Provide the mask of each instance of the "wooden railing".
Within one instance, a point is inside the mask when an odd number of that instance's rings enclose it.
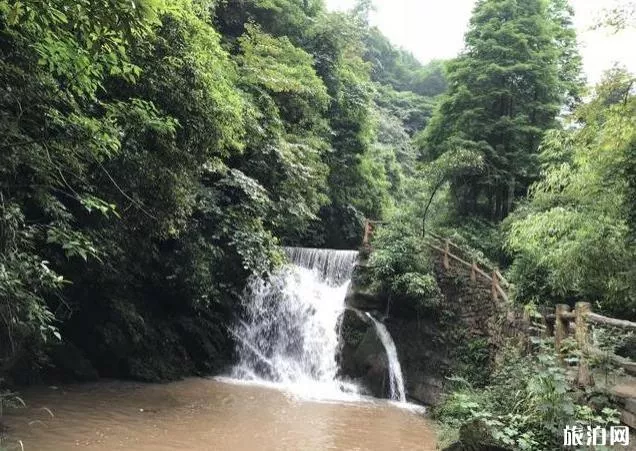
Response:
[[[478,276],[490,283],[492,299],[496,301],[501,297],[505,302],[509,302],[509,298],[507,293],[502,286],[509,288],[510,284],[505,279],[497,268],[487,268],[485,272],[474,261],[469,262],[451,252],[451,248],[459,251],[459,253],[467,253],[462,248],[449,240],[431,232],[427,232],[424,241],[428,247],[442,254],[444,269],[449,270],[451,260],[459,263],[470,270],[470,275],[471,281],[476,282]],[[363,246],[368,248],[376,226],[384,224],[382,221],[375,221],[367,219],[364,226]]]
[[[468,252],[465,249],[446,238],[432,232],[427,232],[426,236],[427,235],[442,243],[443,242],[446,248],[446,244],[448,244],[449,249],[455,249],[462,253]],[[500,272],[498,268],[494,267],[487,267],[490,273],[495,272],[499,282],[506,287],[510,287],[509,283]]]
[[[458,249],[463,252],[461,248],[447,239],[444,239],[434,234],[427,234],[437,242],[431,242],[427,241],[426,244],[432,249],[441,253],[443,257],[443,265],[446,270],[450,269],[450,260],[456,261],[465,267],[470,269],[470,275],[471,281],[475,282],[479,276],[491,284],[491,293],[493,300],[497,301],[501,297],[505,302],[509,302],[509,298],[505,290],[501,285],[509,286],[508,282],[505,280],[497,268],[489,268],[490,274],[483,270],[474,262],[469,262],[454,254],[450,251],[451,247]]]
[[[586,302],[577,302],[574,311],[566,304],[557,304],[554,316],[548,315],[547,320],[554,320],[554,336],[557,353],[561,356],[563,349],[563,342],[569,335],[572,328],[578,347],[581,351],[577,374],[577,385],[584,387],[594,384],[589,369],[589,358],[594,357],[604,359],[632,374],[636,374],[636,363],[630,360],[611,353],[604,352],[592,345],[589,338],[589,324],[595,324],[636,331],[636,323],[604,316],[592,312],[591,304]]]

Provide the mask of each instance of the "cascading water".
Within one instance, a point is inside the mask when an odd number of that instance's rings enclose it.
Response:
[[[404,403],[406,401],[404,381],[400,363],[398,357],[396,346],[389,332],[384,324],[376,320],[371,314],[367,312],[368,317],[372,320],[378,335],[386,351],[389,369],[389,386],[391,399]]]
[[[266,280],[252,279],[243,298],[244,317],[231,331],[236,338],[239,361],[234,370],[234,377],[245,380],[276,382],[293,391],[300,391],[302,395],[327,398],[337,396],[344,391],[354,391],[354,387],[337,380],[337,369],[336,356],[338,345],[338,324],[345,307],[344,301],[358,253],[354,251],[300,248],[284,248],[291,264]]]

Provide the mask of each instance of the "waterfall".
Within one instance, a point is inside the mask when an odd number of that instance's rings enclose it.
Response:
[[[389,375],[390,397],[392,400],[396,400],[400,402],[406,402],[405,389],[401,367],[398,357],[396,346],[389,332],[386,328],[384,324],[376,320],[371,314],[367,312],[368,317],[371,319],[375,327],[379,337],[385,349],[389,367]]]
[[[353,251],[301,248],[284,248],[291,263],[265,280],[256,277],[250,281],[242,300],[243,318],[230,330],[237,342],[238,363],[234,369],[234,377],[245,380],[274,382],[308,396],[329,397],[341,392],[347,384],[337,380],[337,369],[336,356],[338,345],[338,324],[345,307],[344,301],[358,253]]]

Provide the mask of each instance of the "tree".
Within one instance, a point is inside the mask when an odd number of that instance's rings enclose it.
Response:
[[[95,191],[90,179],[91,170],[117,153],[120,148],[115,106],[99,104],[96,99],[106,79],[112,77],[133,82],[139,76],[139,67],[132,62],[127,48],[133,42],[149,38],[157,18],[157,4],[150,0],[126,2],[104,0],[78,3],[71,9],[65,1],[40,2],[34,1],[0,2],[0,148],[0,307],[0,374],[22,356],[28,343],[40,343],[58,336],[54,313],[68,314],[68,306],[61,294],[68,281],[58,263],[63,260],[74,262],[100,258],[101,246],[78,224],[90,214],[114,216],[115,206]]]
[[[0,378],[18,367],[28,380],[52,365],[56,349],[73,343],[90,357],[97,369],[111,376],[158,380],[215,369],[231,354],[231,341],[225,326],[235,312],[247,278],[268,273],[283,262],[280,243],[353,248],[359,244],[364,217],[384,218],[398,198],[406,196],[407,183],[416,170],[411,137],[425,126],[443,82],[440,69],[422,67],[409,53],[393,50],[381,35],[375,38],[389,49],[380,56],[395,65],[370,75],[373,64],[365,59],[370,1],[361,1],[352,13],[327,13],[321,0],[131,0],[81,0],[70,6],[68,0],[0,2]]]
[[[296,45],[302,45],[307,35],[307,31],[318,17],[324,13],[324,0],[218,0],[214,10],[214,21],[215,27],[227,41],[233,41],[244,34],[248,25],[252,23],[258,24],[265,32],[276,37],[286,36]]]
[[[528,186],[536,179],[538,172],[536,153],[543,134],[546,130],[557,126],[556,117],[564,104],[577,95],[580,62],[575,49],[569,8],[565,2],[558,0],[481,0],[476,5],[465,40],[466,46],[464,53],[448,65],[449,92],[441,103],[424,135],[419,138],[423,161],[431,161],[452,149],[463,148],[481,153],[484,159],[484,168],[481,173],[471,177],[453,180],[452,189],[457,200],[456,207],[461,214],[478,215],[495,220],[504,218],[511,210],[516,198],[525,194]]]
[[[313,57],[302,49],[294,46],[286,37],[276,38],[263,32],[257,26],[248,26],[246,34],[239,39],[241,52],[237,57],[241,77],[240,85],[247,95],[252,106],[249,110],[247,125],[246,149],[239,160],[242,171],[258,180],[267,191],[272,201],[272,208],[265,219],[278,236],[292,235],[307,228],[309,221],[315,220],[318,209],[327,202],[326,189],[327,168],[323,161],[328,150],[327,123],[324,117],[330,100],[324,83],[316,74]]]
[[[333,13],[322,16],[311,30],[307,49],[314,56],[316,71],[323,81],[331,99],[326,115],[331,132],[330,147],[323,160],[329,169],[328,185],[330,202],[322,208],[319,215],[320,219],[307,233],[312,245],[342,248],[352,248],[359,245],[362,226],[365,217],[381,217],[390,200],[388,192],[388,184],[375,182],[385,178],[383,165],[373,161],[370,155],[371,145],[374,139],[372,112],[373,87],[369,76],[369,67],[362,57],[363,52],[362,41],[366,28],[363,18],[353,14],[343,13]]]
[[[622,317],[636,317],[636,291],[634,267],[636,256],[633,245],[629,245],[629,230],[634,228],[633,154],[636,141],[635,99],[632,88],[634,78],[621,70],[613,70],[598,88],[592,101],[579,107],[573,116],[577,126],[567,130],[557,130],[547,133],[541,146],[542,178],[531,188],[529,201],[510,217],[506,228],[508,232],[507,245],[515,257],[511,272],[517,286],[517,296],[524,301],[541,301],[549,298],[555,302],[573,299],[595,301],[600,309]]]

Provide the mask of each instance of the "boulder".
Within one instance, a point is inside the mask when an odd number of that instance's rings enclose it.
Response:
[[[410,399],[426,405],[438,405],[442,393],[444,379],[452,365],[449,359],[450,343],[446,340],[444,327],[434,318],[407,318],[394,316],[387,319],[385,323],[395,342],[402,369],[406,387],[407,395]]]

